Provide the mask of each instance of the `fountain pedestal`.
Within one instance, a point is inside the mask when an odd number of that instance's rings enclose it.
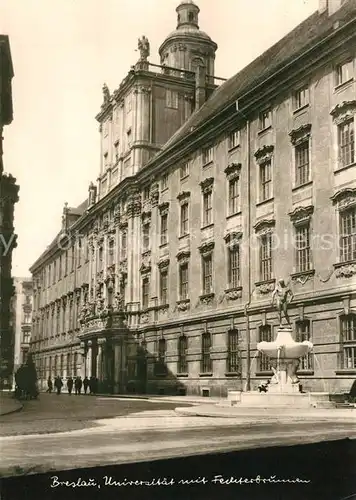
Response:
[[[257,344],[257,350],[268,357],[274,374],[267,387],[267,393],[252,392],[228,391],[228,404],[240,404],[246,406],[275,407],[285,407],[304,408],[317,406],[319,401],[325,404],[329,399],[329,395],[325,393],[311,394],[313,393],[300,393],[299,388],[299,380],[296,374],[299,365],[300,359],[312,350],[313,345],[310,341],[295,342],[292,337],[292,327],[289,325],[278,327],[276,341],[268,342],[261,342]]]

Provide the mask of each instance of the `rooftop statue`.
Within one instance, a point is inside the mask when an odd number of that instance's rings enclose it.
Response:
[[[140,37],[138,40],[138,49],[140,52],[140,60],[143,61],[147,61],[147,59],[150,55],[150,45],[148,40],[146,36],[143,35],[141,39]]]
[[[104,101],[102,102],[105,104],[109,103],[110,99],[110,92],[108,87],[106,83],[104,83],[102,88]]]
[[[283,279],[279,279],[274,290],[272,294],[272,306],[276,300],[276,304],[279,316],[279,322],[282,326],[282,313],[286,320],[288,325],[290,325],[290,319],[288,313],[288,307],[293,299],[293,294],[291,290],[288,285],[286,285]]]

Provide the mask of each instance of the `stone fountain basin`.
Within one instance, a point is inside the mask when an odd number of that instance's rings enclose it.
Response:
[[[269,358],[290,359],[297,359],[304,356],[312,350],[313,345],[308,341],[304,341],[300,343],[295,342],[286,344],[282,344],[276,340],[277,341],[271,342],[261,342],[257,344],[257,350],[268,356]]]

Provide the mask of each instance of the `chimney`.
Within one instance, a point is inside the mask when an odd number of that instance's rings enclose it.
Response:
[[[196,70],[196,74],[195,97],[195,110],[199,109],[206,101],[206,69],[204,64],[202,60],[197,64]]]
[[[341,8],[342,4],[346,2],[348,0],[319,0],[319,13],[321,14],[326,11],[328,11],[328,15],[330,16],[334,14],[335,12]]]

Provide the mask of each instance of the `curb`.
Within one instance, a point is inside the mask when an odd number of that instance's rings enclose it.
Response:
[[[0,412],[0,417],[3,416],[22,411],[23,407],[23,404],[19,403],[19,406],[14,409],[2,412],[1,410]]]

